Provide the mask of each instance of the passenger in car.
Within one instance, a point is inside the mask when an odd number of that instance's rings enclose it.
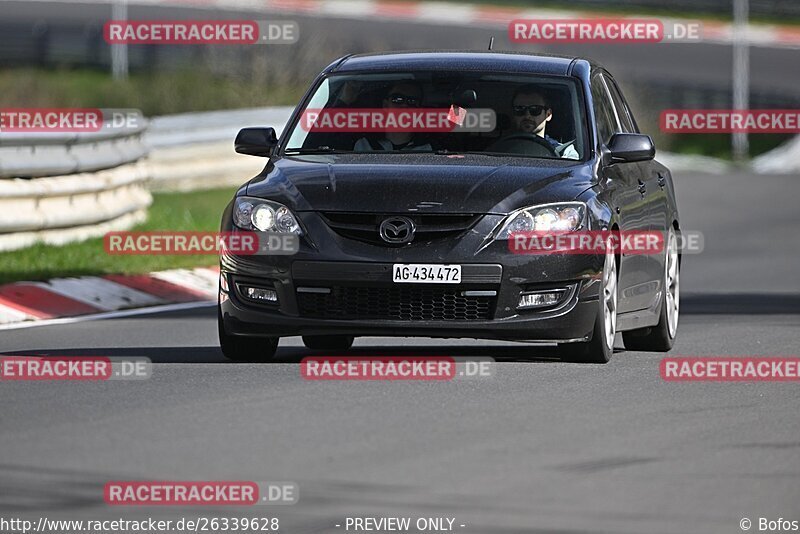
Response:
[[[357,152],[386,151],[415,151],[430,152],[434,150],[429,142],[420,142],[415,136],[413,132],[385,132],[383,136],[373,137],[368,136],[358,139],[355,144],[353,150]],[[391,87],[382,101],[382,106],[387,109],[394,108],[416,108],[421,107],[423,92],[419,84],[412,82],[399,82]]]

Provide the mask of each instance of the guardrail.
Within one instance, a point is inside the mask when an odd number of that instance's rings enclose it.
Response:
[[[22,133],[12,132],[0,133],[0,178],[13,177],[37,177],[62,175],[106,169],[135,161],[147,155],[147,150],[141,138],[147,127],[147,122],[142,119],[136,127],[120,128],[111,128],[108,123],[104,123],[104,127],[95,132],[75,133]]]
[[[251,126],[272,126],[280,133],[294,108],[288,107],[258,108],[174,115],[153,118],[144,140],[150,151],[148,160],[151,179],[150,186],[152,190],[190,190],[241,184],[262,170],[266,160],[236,154],[233,150],[233,141],[240,128]]]
[[[106,125],[96,133],[0,133],[0,251],[14,250],[37,243],[60,244],[100,236],[109,231],[126,229],[145,220],[147,209],[152,202],[151,190],[192,190],[240,184],[263,169],[264,160],[236,154],[233,150],[233,140],[240,127],[270,125],[281,131],[290,114],[292,107],[248,109],[166,116],[142,122],[136,128],[114,129]]]
[[[98,236],[112,229],[124,229],[144,220],[152,198],[147,188],[149,176],[144,159],[149,150],[141,138],[147,126],[143,120],[136,128],[114,129],[106,125],[96,133],[0,133],[0,251],[14,250],[40,242],[56,244]]]

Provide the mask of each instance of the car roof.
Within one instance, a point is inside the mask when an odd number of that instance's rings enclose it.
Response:
[[[341,72],[372,70],[437,70],[504,71],[533,73],[555,75],[570,75],[570,66],[581,58],[542,54],[491,51],[408,51],[372,54],[348,55],[331,65],[330,71]]]

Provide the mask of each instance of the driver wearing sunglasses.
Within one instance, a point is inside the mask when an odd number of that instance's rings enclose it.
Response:
[[[576,159],[581,159],[572,143],[564,144],[545,134],[547,124],[553,117],[552,110],[544,96],[535,86],[527,85],[516,89],[512,102],[513,120],[516,131],[520,133],[534,134],[545,139],[561,158]]]
[[[383,137],[378,138],[370,137],[364,137],[356,141],[353,150],[359,152],[382,151],[420,151],[433,152],[433,147],[428,143],[419,143],[412,132],[393,132],[385,132]],[[391,87],[384,98],[382,104],[384,108],[416,108],[421,107],[423,94],[421,86],[412,82],[399,82]]]

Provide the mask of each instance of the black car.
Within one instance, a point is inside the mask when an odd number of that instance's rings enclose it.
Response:
[[[274,355],[280,336],[301,335],[308,348],[344,352],[357,336],[411,336],[488,338],[554,344],[566,360],[606,363],[612,355],[615,334],[620,331],[627,349],[667,351],[676,337],[679,307],[680,226],[670,171],[654,160],[655,149],[651,138],[641,132],[614,78],[600,65],[581,58],[490,52],[416,52],[346,56],[332,63],[316,79],[278,138],[273,128],[246,128],[236,137],[236,152],[270,158],[264,170],[240,188],[222,216],[222,232],[259,231],[296,236],[299,249],[291,255],[221,253],[219,332],[223,354],[234,360],[265,360]],[[338,129],[315,128],[308,111],[333,110],[346,113],[386,110],[447,110],[451,118],[466,110],[490,110],[494,115],[490,128],[382,132],[341,122]],[[659,253],[638,254],[612,247],[591,254],[516,254],[508,241],[519,232],[570,232],[659,232],[664,244]]]

